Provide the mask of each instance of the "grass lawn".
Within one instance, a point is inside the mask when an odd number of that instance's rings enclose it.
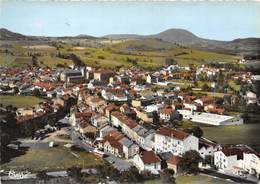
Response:
[[[12,96],[6,95],[0,95],[0,103],[4,105],[4,106],[11,105],[12,105],[19,108],[20,107],[31,107],[39,103],[40,102],[44,101],[45,100],[32,96],[22,96],[16,95]]]
[[[58,147],[50,148],[31,148],[23,155],[17,157],[13,159],[9,162],[2,165],[2,169],[27,169],[30,171],[36,172],[42,170],[50,171],[65,170],[70,167],[74,166],[78,166],[84,168],[88,168],[93,167],[104,164],[104,161],[98,157],[90,153],[83,151],[73,151],[73,155],[69,148],[62,147],[64,145],[59,145]],[[74,155],[75,153],[78,157]]]

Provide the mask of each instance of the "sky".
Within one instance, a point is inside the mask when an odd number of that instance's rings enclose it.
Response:
[[[237,38],[256,37],[260,37],[260,2],[253,1],[227,2],[205,2],[180,1],[174,2],[93,2],[68,2],[61,1],[57,2],[49,0],[48,2],[30,1],[0,0],[0,27],[4,28],[27,35],[50,36],[72,36],[81,34],[85,34],[95,36],[101,36],[109,34],[140,34],[144,35],[151,34],[155,34],[171,28],[179,28],[188,30],[200,37],[205,38],[219,40],[232,40]]]

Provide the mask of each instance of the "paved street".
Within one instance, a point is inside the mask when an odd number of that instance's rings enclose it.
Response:
[[[111,164],[116,168],[121,171],[122,171],[126,170],[132,166],[132,164],[123,159],[117,157],[109,153],[105,153],[108,155],[106,158],[103,159],[109,162]],[[70,135],[72,140],[74,143],[75,144],[83,148],[87,151],[90,152],[94,150],[94,147],[93,147],[89,144],[85,142],[84,141],[79,139],[80,135],[78,132],[77,133],[73,127],[67,127],[66,129]],[[66,122],[68,120],[62,120],[62,122]]]

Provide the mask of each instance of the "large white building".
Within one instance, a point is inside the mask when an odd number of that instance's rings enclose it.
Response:
[[[250,173],[250,174],[254,174],[255,175],[259,178],[260,178],[260,155],[256,153],[248,152],[244,152],[243,155],[243,169]]]
[[[199,139],[196,137],[187,133],[175,129],[165,128],[161,128],[156,132],[155,137],[155,139],[154,148],[157,153],[167,152],[171,152],[175,155],[181,155],[187,151],[191,150],[195,150],[198,151]]]
[[[239,166],[240,165],[239,163],[240,161],[238,160],[242,160],[242,154],[243,154],[241,150],[236,148],[226,148],[219,151],[216,151],[214,154],[214,164],[219,171],[224,172],[233,172],[234,168]]]
[[[218,126],[223,125],[239,125],[243,124],[243,119],[239,117],[230,116],[224,115],[215,114],[211,113],[199,112],[195,112],[187,110],[178,110],[181,115],[182,115],[184,119],[187,119],[193,122],[212,125]]]

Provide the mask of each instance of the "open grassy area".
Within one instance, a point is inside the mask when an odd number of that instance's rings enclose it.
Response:
[[[11,105],[15,106],[16,107],[31,107],[45,100],[32,96],[22,96],[16,95],[12,96],[6,95],[0,95],[0,103],[4,105],[4,106]]]
[[[34,172],[45,170],[49,171],[64,170],[73,166],[78,166],[82,168],[88,168],[93,167],[104,164],[104,161],[98,157],[90,153],[83,151],[75,151],[71,152],[69,148],[66,148],[61,145],[57,147],[51,148],[31,148],[23,155],[17,157],[13,159],[9,162],[2,165],[2,169],[23,169],[23,170],[27,169]]]
[[[260,151],[260,141],[259,143],[260,137],[260,133],[259,135],[260,129],[260,124],[243,124],[245,125],[224,126],[214,127],[216,126],[210,127],[201,127],[203,130],[204,134],[203,136],[212,140],[216,141],[221,144],[225,145],[226,144],[244,144],[248,145],[252,147],[258,151]]]

